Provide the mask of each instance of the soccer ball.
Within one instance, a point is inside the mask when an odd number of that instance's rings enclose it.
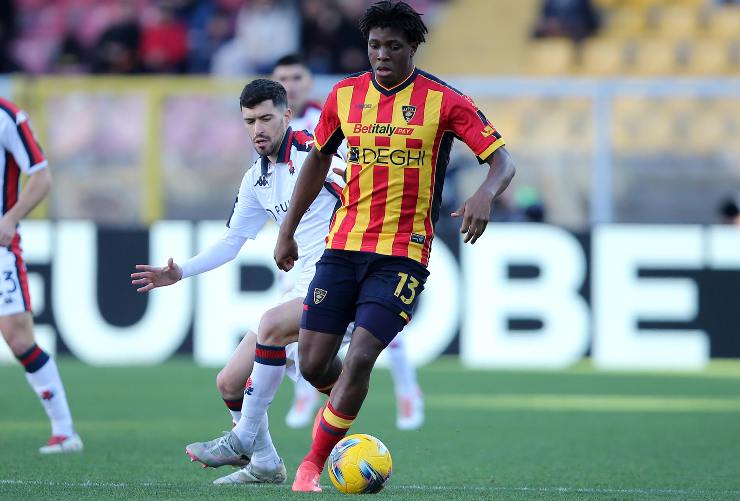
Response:
[[[354,434],[344,438],[335,445],[329,457],[329,477],[336,488],[341,492],[350,494],[369,493],[378,493],[392,474],[392,459],[389,450],[379,439],[367,434]]]

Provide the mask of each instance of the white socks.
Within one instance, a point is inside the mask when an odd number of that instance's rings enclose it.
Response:
[[[280,459],[272,441],[269,431],[268,417],[265,413],[259,427],[259,431],[256,437],[254,446],[254,450],[249,461],[257,467],[265,469],[266,468],[273,469],[279,464]]]
[[[34,372],[26,372],[26,378],[33,389],[37,394],[51,422],[52,430],[52,435],[58,435],[71,436],[75,435],[72,419],[65,392],[55,361],[49,357],[45,364]]]
[[[251,377],[251,386],[246,390],[240,419],[233,430],[246,450],[246,454],[251,454],[257,447],[255,441],[262,424],[267,422],[267,409],[274,398],[285,375],[286,364],[285,347],[265,346],[258,343],[255,352],[255,361]]]
[[[418,390],[415,367],[409,360],[406,354],[405,346],[402,340],[401,336],[397,336],[387,347],[387,351],[390,358],[390,369],[394,384],[394,392],[397,397],[403,396],[406,397],[415,395]]]

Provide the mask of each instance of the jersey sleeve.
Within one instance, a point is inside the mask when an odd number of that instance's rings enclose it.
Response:
[[[315,147],[320,151],[326,154],[335,154],[344,137],[338,113],[337,92],[337,87],[334,87],[326,101],[320,115],[319,120],[314,131]]]
[[[448,95],[450,100],[448,107],[448,128],[475,153],[480,163],[485,163],[486,159],[497,149],[505,144],[504,140],[495,128],[469,97],[450,91]]]
[[[268,215],[264,208],[258,202],[251,179],[248,171],[244,176],[230,217],[226,224],[228,229],[226,234],[232,234],[249,239],[254,239],[267,221]]]
[[[38,143],[32,130],[30,124],[28,117],[23,111],[18,111],[15,115],[15,124],[9,117],[5,126],[6,129],[2,135],[5,148],[9,151],[23,173],[29,175],[46,167],[48,163],[39,144]]]

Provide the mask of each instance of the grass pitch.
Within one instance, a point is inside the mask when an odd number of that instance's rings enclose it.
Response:
[[[389,372],[376,369],[367,401],[352,431],[374,434],[387,444],[394,458],[394,475],[378,499],[740,499],[740,362],[714,362],[708,371],[695,374],[644,374],[595,372],[585,363],[565,372],[495,372],[463,370],[456,359],[445,359],[421,369],[418,375],[427,399],[427,424],[418,432],[400,432],[394,428],[395,406]],[[17,366],[0,366],[0,499],[307,499],[284,486],[212,486],[210,481],[233,470],[226,468],[202,469],[190,462],[184,452],[185,443],[213,438],[230,425],[229,417],[215,389],[216,370],[196,367],[192,362],[180,359],[153,368],[95,368],[64,358],[59,363],[76,423],[87,449],[83,454],[43,457],[35,451],[49,436],[48,420]],[[282,424],[293,386],[285,383],[271,409],[271,433],[291,475],[309,446],[309,430],[290,430]],[[345,498],[334,490],[325,474],[321,499]]]

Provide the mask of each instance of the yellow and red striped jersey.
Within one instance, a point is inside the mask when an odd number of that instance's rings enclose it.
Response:
[[[411,75],[397,86],[388,90],[375,81],[371,71],[347,77],[335,85],[324,106],[315,133],[316,147],[325,153],[334,153],[344,137],[348,147],[346,184],[341,197],[341,206],[333,218],[327,240],[327,248],[408,257],[426,266],[429,258],[434,225],[438,216],[443,184],[453,138],[457,137],[467,144],[482,163],[504,143],[499,133],[468,97],[428,73],[415,69]]]

